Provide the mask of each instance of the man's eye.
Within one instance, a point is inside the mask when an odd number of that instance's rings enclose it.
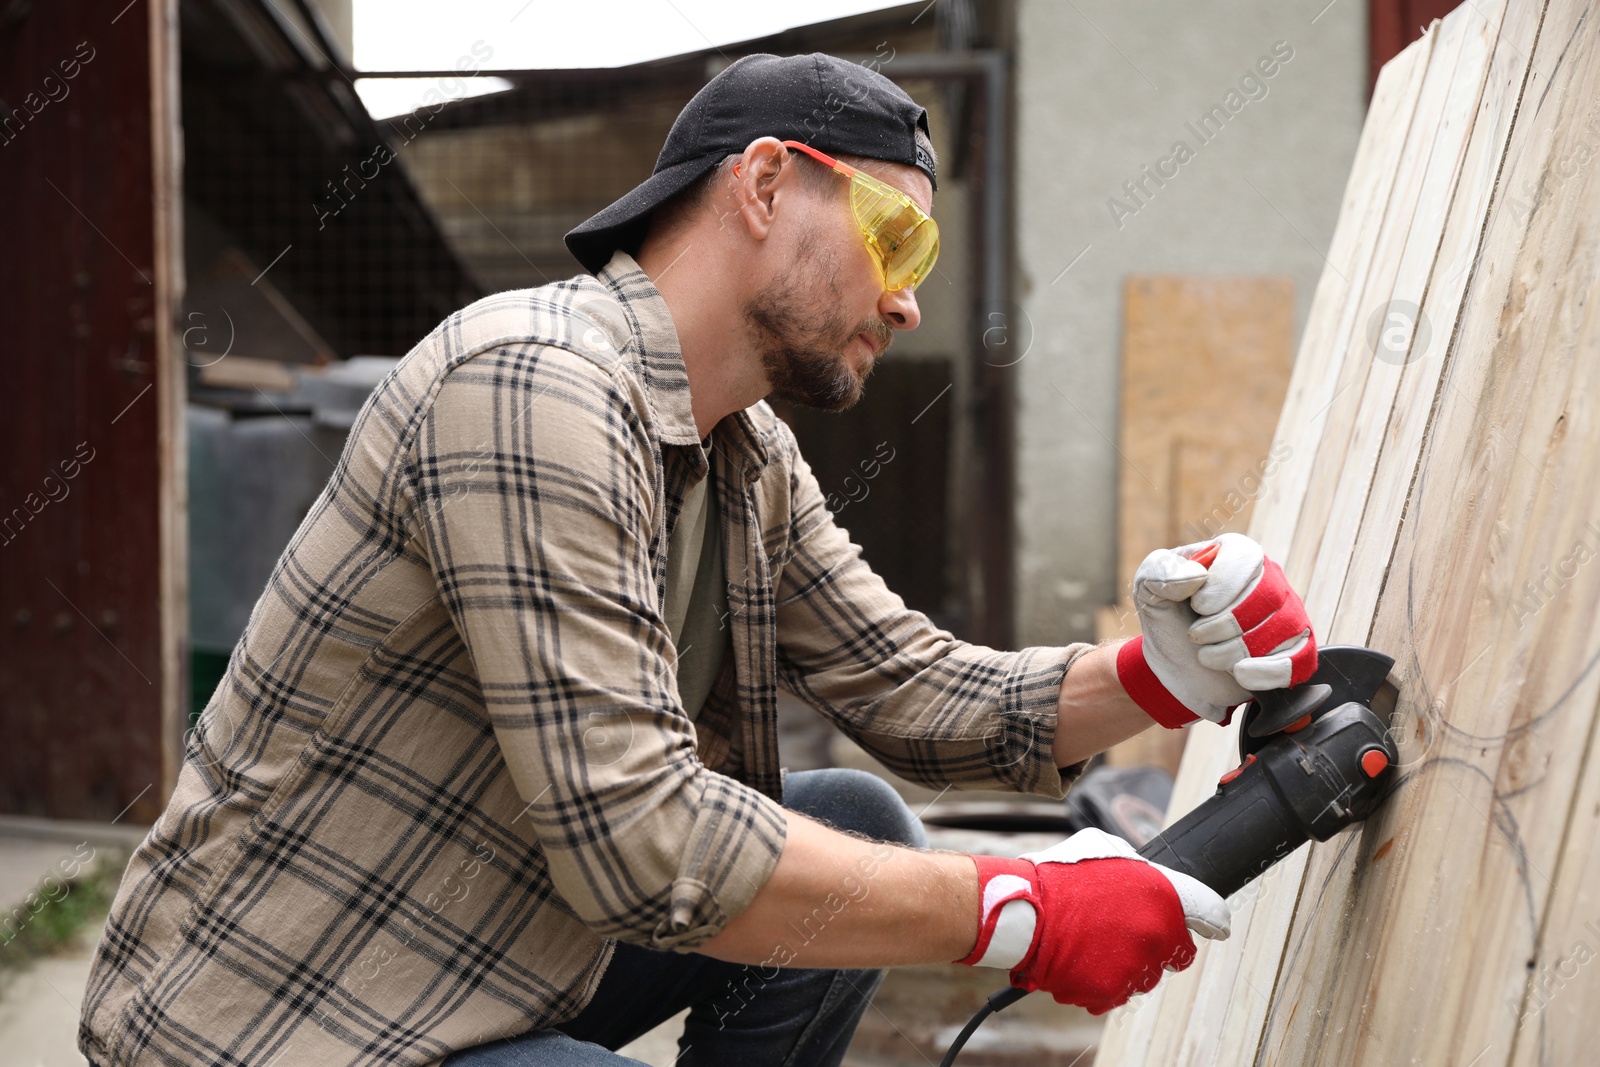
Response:
[[[917,228],[921,221],[917,214],[910,210],[905,210],[893,218],[890,225],[897,245],[909,237]]]

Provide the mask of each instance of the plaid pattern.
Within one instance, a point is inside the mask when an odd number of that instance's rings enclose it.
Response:
[[[171,802],[130,863],[100,945],[84,1001],[80,1045],[95,1064],[427,1064],[457,1049],[566,1020],[590,997],[616,939],[677,951],[694,949],[743,909],[770,873],[784,844],[774,688],[789,686],[898,772],[931,785],[1001,786],[1059,796],[1066,785],[1050,759],[1058,684],[1080,646],[1004,653],[955,641],[888,591],[834,522],[789,430],[761,403],[720,423],[709,456],[699,443],[675,332],[661,296],[629,257],[621,254],[600,274],[487,298],[446,319],[401,362],[365,405],[334,474],[282,556],[190,744]],[[716,463],[733,648],[695,725],[680,710],[672,644],[661,610],[667,541],[684,489]]]

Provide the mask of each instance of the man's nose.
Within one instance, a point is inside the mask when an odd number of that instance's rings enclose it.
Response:
[[[894,291],[884,291],[880,299],[879,308],[881,314],[896,330],[913,330],[920,324],[920,312],[913,288],[907,287]]]

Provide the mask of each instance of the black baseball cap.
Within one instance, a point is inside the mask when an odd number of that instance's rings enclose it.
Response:
[[[710,171],[724,158],[743,151],[751,141],[766,136],[799,141],[832,155],[852,155],[917,166],[937,188],[935,160],[916,142],[916,129],[929,133],[926,111],[879,71],[822,53],[788,57],[760,53],[740,58],[707,83],[678,114],[658,157],[651,177],[565,235],[565,244],[588,272],[599,272],[618,249],[636,253],[645,233],[650,213]]]

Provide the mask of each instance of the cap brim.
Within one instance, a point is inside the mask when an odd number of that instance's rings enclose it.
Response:
[[[567,233],[564,238],[565,245],[587,271],[594,273],[604,268],[616,250],[636,251],[644,236],[651,213],[712,169],[730,153],[719,152],[670,166],[656,173],[623,196]]]

